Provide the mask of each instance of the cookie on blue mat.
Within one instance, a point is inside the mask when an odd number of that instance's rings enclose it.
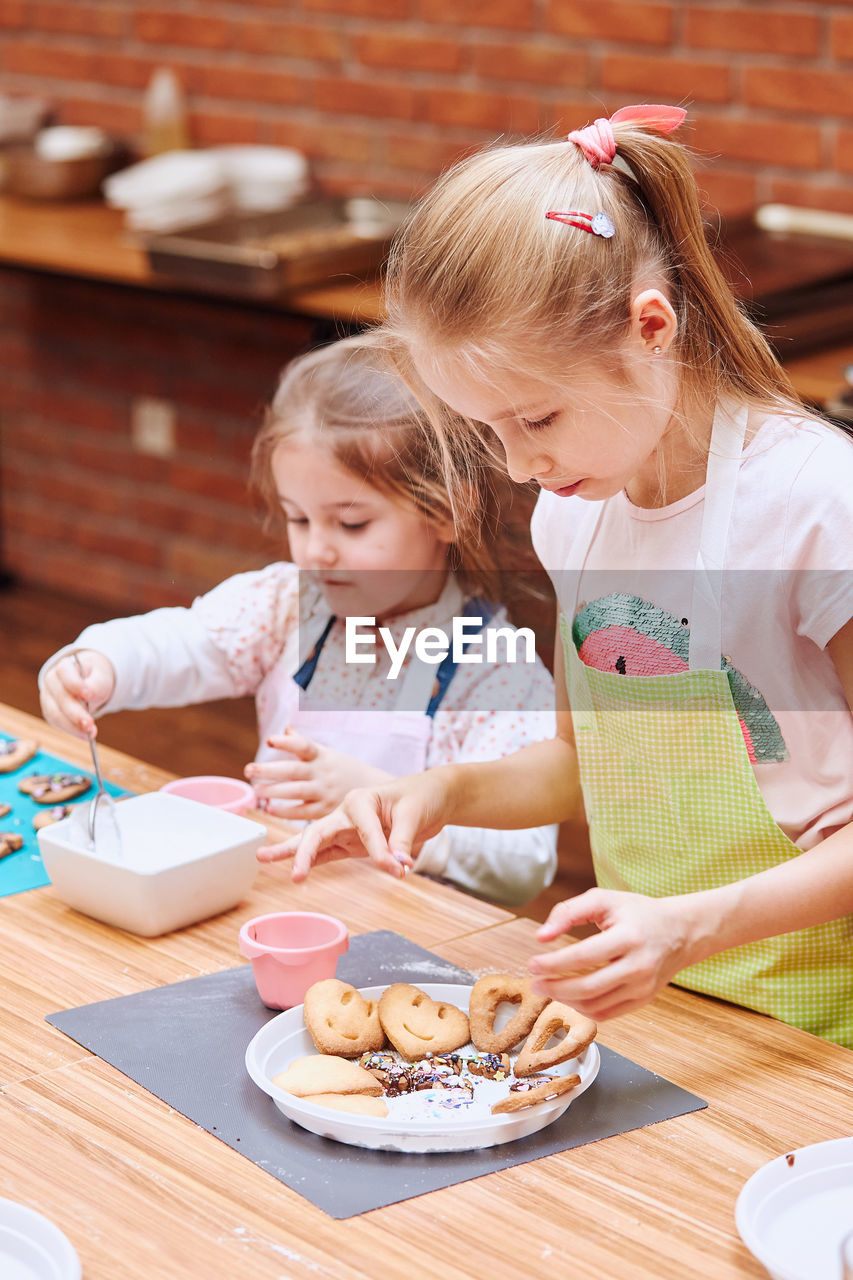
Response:
[[[0,773],[12,772],[24,764],[35,755],[39,748],[39,744],[34,740],[11,738],[13,739],[0,739]]]

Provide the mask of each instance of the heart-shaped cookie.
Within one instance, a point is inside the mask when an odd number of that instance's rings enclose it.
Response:
[[[597,1024],[562,1002],[551,1001],[539,1015],[514,1064],[515,1077],[529,1076],[575,1057],[586,1049],[596,1036]],[[549,1041],[563,1029],[566,1035],[548,1049]]]
[[[390,985],[383,993],[379,1002],[379,1015],[381,1024],[389,1041],[407,1059],[414,1061],[424,1058],[428,1053],[437,1054],[449,1053],[467,1043],[470,1035],[468,1018],[464,1012],[450,1003],[434,1000],[419,988],[410,984],[399,983]]]
[[[518,1045],[529,1033],[541,1011],[550,1003],[549,997],[537,995],[531,990],[531,979],[504,973],[492,973],[480,978],[472,988],[469,1005],[469,1015],[471,1038],[476,1048],[483,1052],[498,1054],[504,1053]],[[508,1023],[499,1032],[494,1027],[497,1010],[503,1002],[519,1006]]]
[[[306,1026],[317,1049],[322,1053],[354,1058],[365,1052],[379,1050],[385,1045],[385,1034],[380,1024],[378,1001],[366,999],[354,987],[335,978],[329,978],[313,984],[305,995],[303,1012]]]

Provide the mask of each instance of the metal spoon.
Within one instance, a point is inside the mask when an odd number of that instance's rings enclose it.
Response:
[[[104,785],[101,772],[94,732],[88,737],[97,784],[97,790],[88,807],[88,834],[90,843],[94,849],[95,841],[95,823],[98,805],[101,800],[105,798],[109,801],[111,798]],[[77,652],[72,655],[79,674],[86,678]]]

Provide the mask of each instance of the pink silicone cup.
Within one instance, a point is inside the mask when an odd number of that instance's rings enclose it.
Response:
[[[349,948],[348,928],[339,920],[325,914],[305,912],[282,912],[256,917],[243,925],[239,934],[239,949],[252,963],[253,973],[260,998],[268,1008],[286,1009],[302,1003],[308,988],[317,982],[334,976],[339,956]]]
[[[159,790],[238,814],[245,814],[249,808],[257,805],[254,791],[250,784],[241,780],[222,776],[210,775],[199,776],[176,779],[163,785]]]

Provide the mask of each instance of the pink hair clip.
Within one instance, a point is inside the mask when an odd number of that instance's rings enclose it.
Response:
[[[593,215],[587,214],[580,211],[571,211],[561,212],[552,210],[545,213],[546,219],[557,221],[586,231],[594,235],[604,238],[611,238],[615,233],[615,227],[607,213],[600,211]]]
[[[600,118],[579,130],[572,131],[568,136],[568,140],[576,144],[593,167],[598,168],[602,163],[611,164],[616,156],[616,146],[612,123],[636,123],[646,128],[662,133],[672,132],[682,124],[687,115],[684,109],[664,104],[637,104],[620,108],[609,118]]]

